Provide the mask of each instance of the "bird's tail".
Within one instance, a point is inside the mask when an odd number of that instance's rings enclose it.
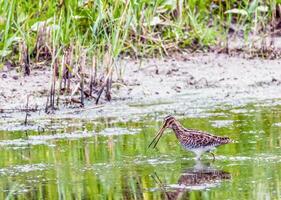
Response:
[[[221,143],[224,144],[232,143],[236,143],[238,142],[227,137],[222,137],[221,139]]]

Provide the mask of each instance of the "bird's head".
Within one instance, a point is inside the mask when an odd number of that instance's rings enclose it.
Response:
[[[162,136],[165,130],[165,129],[170,128],[172,128],[172,126],[176,121],[175,117],[170,115],[169,115],[165,117],[164,120],[163,124],[161,128],[157,134],[153,139],[151,143],[150,143],[148,147],[149,147],[154,143],[153,147],[154,149]]]
[[[175,117],[171,115],[169,115],[165,117],[164,120],[162,128],[166,129],[167,128],[172,128],[172,126],[176,121]]]

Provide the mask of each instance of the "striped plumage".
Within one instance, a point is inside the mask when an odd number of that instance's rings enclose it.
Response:
[[[232,141],[230,138],[226,137],[215,136],[210,134],[206,132],[201,131],[192,129],[187,129],[182,126],[173,116],[169,115],[169,116],[165,117],[163,126],[155,137],[150,144],[149,147],[155,142],[154,146],[153,147],[155,148],[163,133],[166,128],[170,128],[174,131],[177,138],[182,146],[187,150],[194,152],[196,155],[196,159],[199,159],[201,155],[205,152],[209,152],[211,151],[216,147],[225,144],[231,143]],[[212,155],[214,156],[213,152]]]
[[[189,199],[191,190],[205,190],[209,188],[217,187],[222,182],[226,180],[231,180],[231,173],[227,172],[213,168],[204,164],[200,162],[196,162],[195,166],[187,169],[182,172],[177,184],[172,186],[165,186],[155,172],[152,176],[155,182],[160,186],[160,190],[163,192],[165,199],[170,200]]]

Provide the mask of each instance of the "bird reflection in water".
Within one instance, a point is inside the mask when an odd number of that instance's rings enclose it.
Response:
[[[209,188],[217,187],[222,181],[231,179],[231,174],[227,172],[210,167],[209,164],[204,164],[199,161],[198,160],[193,168],[185,169],[181,175],[178,180],[178,184],[168,185],[164,185],[156,173],[151,176],[158,185],[165,196],[165,199],[169,200],[188,199],[190,191],[195,190],[203,190]]]

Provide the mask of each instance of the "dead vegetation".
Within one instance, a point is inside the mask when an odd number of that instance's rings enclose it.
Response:
[[[0,17],[6,23],[4,32],[0,32],[0,54],[4,65],[19,65],[24,76],[30,75],[32,68],[40,63],[50,66],[51,74],[45,108],[46,113],[54,112],[61,104],[85,106],[85,99],[93,99],[96,105],[103,99],[110,102],[112,98],[112,87],[116,81],[123,83],[121,75],[117,80],[113,80],[113,74],[118,72],[119,67],[117,61],[120,56],[131,56],[135,58],[153,56],[170,56],[178,52],[213,51],[230,55],[243,54],[250,58],[257,57],[272,59],[281,57],[280,49],[275,46],[274,37],[280,35],[281,19],[281,8],[279,2],[245,1],[211,1],[207,2],[197,1],[190,2],[184,1],[163,2],[158,0],[155,4],[140,1],[137,5],[129,1],[78,3],[72,0],[68,4],[63,1],[59,4],[50,2],[42,5],[33,10],[26,1],[15,0],[21,7],[5,3],[0,10]],[[38,16],[38,20],[30,24],[24,8],[28,8],[30,16]],[[204,86],[212,85],[203,79],[197,81]],[[38,10],[47,10],[44,17]],[[195,80],[191,79],[189,84],[193,85]],[[22,13],[23,19],[16,13]],[[20,62],[14,63],[14,57]]]
[[[83,107],[86,99],[95,99],[95,104],[99,103],[101,97],[104,95],[105,100],[110,101],[112,97],[111,96],[112,80],[114,68],[114,60],[109,50],[105,54],[102,58],[103,62],[98,62],[95,56],[93,54],[92,59],[87,55],[87,50],[82,47],[76,50],[73,46],[69,46],[62,50],[62,56],[55,58],[52,62],[52,74],[50,82],[50,87],[46,103],[45,110],[46,113],[50,113],[57,109],[60,105],[61,102],[65,105],[70,105],[74,104]],[[104,69],[99,72],[97,68]],[[97,74],[101,74],[99,78],[97,78]],[[89,59],[92,62],[90,67],[89,64],[90,64]],[[42,55],[46,55],[44,52]],[[99,67],[98,65],[103,65]],[[41,59],[40,57],[37,58]]]

